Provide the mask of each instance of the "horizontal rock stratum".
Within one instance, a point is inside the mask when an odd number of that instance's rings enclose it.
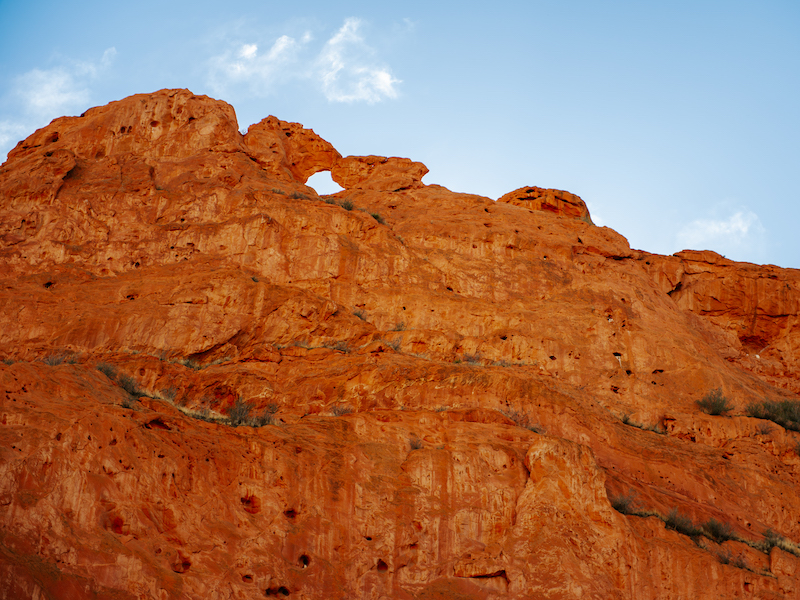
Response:
[[[583,200],[567,192],[526,186],[495,200],[422,183],[428,168],[404,157],[343,156],[309,129],[270,117],[241,133],[230,105],[183,90],[162,90],[57,119],[16,146],[0,169],[0,466],[0,598],[233,599],[276,597],[315,599],[513,599],[800,598],[800,433],[752,415],[748,407],[765,400],[793,405],[800,391],[800,271],[733,262],[706,250],[660,256],[633,250],[618,232],[593,225]],[[322,197],[304,183],[320,170],[329,170],[344,191]],[[731,408],[717,417],[702,412],[696,402],[718,388]]]

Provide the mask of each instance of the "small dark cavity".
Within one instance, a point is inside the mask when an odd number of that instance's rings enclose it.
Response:
[[[447,290],[452,292],[453,290],[453,288],[449,286],[446,287]]]
[[[159,122],[154,120],[155,121],[151,121],[150,124],[151,127],[155,127],[159,125]]]
[[[612,354],[616,357],[621,357],[621,353],[617,352],[615,352]]]
[[[548,357],[552,360],[556,360],[556,357],[553,355],[552,355]]]
[[[279,587],[273,587],[265,589],[265,596],[280,596],[278,595],[288,596],[290,593],[288,589],[284,585]]]
[[[506,335],[502,335],[501,334],[500,339],[505,341],[506,339],[507,341],[507,337]]]
[[[668,292],[668,295],[671,296],[675,293],[680,292],[682,289],[682,282],[679,282],[672,290]]]
[[[62,439],[62,434],[60,433],[58,433],[55,438],[58,442],[59,441]]]
[[[300,556],[298,560],[298,564],[303,568],[307,568],[310,564],[310,558],[308,555],[304,554]]]
[[[43,283],[43,287],[47,289],[51,288],[54,284],[54,282],[50,281]]]
[[[665,371],[662,369],[656,369],[652,371],[652,374],[657,374],[662,373]]]
[[[379,559],[377,563],[377,570],[380,572],[384,572],[388,570],[388,565],[381,559]]]
[[[365,539],[368,541],[372,541],[372,537],[370,536],[365,536]]]
[[[288,519],[293,519],[297,516],[297,512],[293,509],[289,509],[285,511],[284,512],[285,517],[290,518]]]
[[[156,418],[145,424],[145,428],[150,429],[154,429],[171,430],[171,428],[159,418]]]
[[[254,578],[250,575],[242,575],[242,581],[246,583],[252,583],[253,579]]]
[[[626,374],[629,376],[632,375],[632,371],[630,370],[626,370]]]

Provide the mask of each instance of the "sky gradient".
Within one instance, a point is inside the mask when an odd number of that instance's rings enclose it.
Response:
[[[657,3],[640,1],[464,2],[456,9],[443,3],[407,1],[403,3],[231,1],[223,4],[200,0],[130,4],[0,0],[0,162],[17,142],[58,116],[75,114],[126,96],[166,88],[184,88],[230,102],[235,108],[241,130],[269,115],[310,127],[345,155],[404,156],[425,163],[430,172],[423,181],[495,199],[516,188],[532,185],[568,190],[586,200],[595,223],[620,231],[634,248],[668,255],[686,248],[710,249],[735,260],[800,268],[800,190],[800,4],[797,0],[749,2],[730,0]],[[310,183],[322,193],[331,189],[317,176]]]

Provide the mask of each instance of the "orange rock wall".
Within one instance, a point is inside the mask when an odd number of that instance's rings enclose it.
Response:
[[[729,524],[738,537],[758,547],[767,528],[800,542],[798,433],[744,415],[748,402],[797,397],[798,271],[730,262],[712,253],[683,252],[669,258],[632,250],[619,233],[593,225],[581,198],[565,192],[526,187],[495,201],[422,183],[425,166],[400,157],[344,157],[310,130],[269,117],[241,136],[231,106],[184,90],[166,90],[91,109],[81,117],[58,119],[16,146],[0,170],[0,359],[0,516],[0,598],[69,597],[169,598],[286,596],[298,598],[796,598],[798,556],[776,547],[768,554],[742,542],[693,539],[665,528],[662,517],[676,508],[699,524],[713,518]],[[232,427],[212,420],[229,413],[238,399],[274,413],[271,425]],[[736,405],[729,418],[704,415],[694,402],[719,386]],[[102,361],[133,379],[147,395],[136,401],[95,366]],[[345,191],[322,198],[304,182],[318,170],[328,170]],[[628,494],[642,516],[622,515],[609,502]]]

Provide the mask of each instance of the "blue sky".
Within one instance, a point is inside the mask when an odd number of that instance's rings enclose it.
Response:
[[[17,142],[58,116],[68,115],[136,93],[179,87],[224,100],[235,106],[241,130],[271,114],[313,129],[343,154],[405,156],[425,163],[431,171],[423,181],[494,198],[519,187],[533,185],[569,190],[585,199],[596,223],[613,227],[636,248],[667,255],[685,248],[712,249],[732,259],[800,268],[800,1],[625,1],[425,2],[381,3],[371,2],[171,1],[127,3],[0,0],[0,161]],[[318,176],[311,182],[320,192],[329,191]]]

